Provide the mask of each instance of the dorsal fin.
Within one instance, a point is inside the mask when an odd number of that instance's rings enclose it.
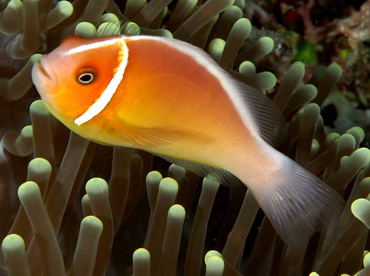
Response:
[[[270,99],[261,92],[254,88],[238,80],[220,67],[214,60],[201,49],[177,40],[172,40],[164,39],[160,41],[173,48],[179,49],[183,54],[187,55],[200,65],[217,79],[218,79],[228,95],[232,100],[235,106],[239,105],[240,99],[245,102],[244,107],[249,110],[241,116],[246,116],[251,115],[256,125],[258,133],[265,141],[274,147],[281,145],[285,141],[286,135],[286,126],[284,118],[281,112]],[[245,120],[247,128],[250,120]],[[157,38],[151,37],[150,39],[159,39]],[[238,106],[236,110],[241,111]]]
[[[258,129],[260,136],[273,147],[278,147],[285,141],[287,133],[286,124],[285,120],[281,112],[270,99],[261,92],[256,89],[245,84],[235,79],[235,84],[245,102],[245,104],[248,108]]]

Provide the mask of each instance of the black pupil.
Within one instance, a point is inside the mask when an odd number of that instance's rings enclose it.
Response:
[[[93,79],[93,75],[90,73],[84,73],[79,76],[79,81],[84,84],[90,83]]]

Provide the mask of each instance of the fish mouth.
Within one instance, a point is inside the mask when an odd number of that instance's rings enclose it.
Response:
[[[42,65],[42,61],[37,62],[34,66],[36,66],[37,71],[44,77],[50,80],[51,80],[51,78],[49,74],[47,72]]]
[[[49,95],[51,86],[52,88],[53,82],[53,78],[48,69],[47,62],[45,65],[45,60],[42,59],[33,65],[31,76],[32,74],[32,80],[38,92],[42,99],[43,99]]]

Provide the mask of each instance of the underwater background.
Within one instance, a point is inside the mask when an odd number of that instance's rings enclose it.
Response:
[[[72,1],[26,0],[0,1],[0,131],[1,143],[0,166],[0,232],[2,243],[0,275],[277,275],[370,275],[370,260],[368,236],[370,225],[370,205],[368,197],[370,188],[369,113],[369,81],[370,1],[317,1],[185,0],[116,0],[80,0]],[[74,34],[88,38],[118,34],[144,34],[177,38],[202,48],[224,69],[241,81],[260,90],[273,100],[282,112],[288,124],[288,139],[279,149],[340,193],[347,202],[338,225],[314,235],[305,248],[291,248],[283,243],[244,186],[227,188],[140,150],[102,146],[86,140],[71,132],[49,114],[33,86],[30,73],[32,66],[41,56],[57,47],[64,38]]]

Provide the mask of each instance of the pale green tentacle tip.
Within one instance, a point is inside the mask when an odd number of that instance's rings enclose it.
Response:
[[[23,12],[23,4],[24,3],[19,0],[11,0],[7,5],[5,9],[2,13],[2,15],[0,21],[0,29],[2,33],[9,35],[15,34],[19,33],[22,29],[22,20],[21,20]]]
[[[360,144],[363,140],[365,138],[365,134],[363,129],[361,127],[355,126],[356,127],[352,127],[346,131],[346,133],[351,134],[356,140],[357,144]]]
[[[269,72],[264,72],[256,73],[256,69],[254,64],[249,61],[245,61],[240,64],[239,69],[239,76],[238,73],[231,72],[231,74],[237,77],[237,78],[240,77],[242,81],[246,83],[246,84],[255,88],[261,91],[269,90],[275,86],[277,81],[275,76],[273,73]]]
[[[28,63],[29,61],[32,65],[37,62],[40,61],[40,60],[42,56],[42,54],[33,54],[29,59]]]
[[[69,17],[73,12],[73,5],[68,1],[61,1],[56,5],[55,9],[57,9],[58,13],[65,18]]]
[[[293,67],[293,70],[301,70],[299,71],[304,72],[305,68],[304,62],[303,64],[301,61],[298,61],[294,62],[291,66],[292,69]]]
[[[168,177],[162,179],[159,185],[159,189],[162,193],[163,192],[170,194],[176,194],[178,191],[178,185],[177,181],[172,178]]]
[[[32,67],[34,63],[40,60],[42,55],[40,54],[33,54],[28,60],[26,66],[23,67],[13,78],[9,79],[2,79],[0,82],[0,95],[7,100],[12,101],[19,99],[25,95],[32,85],[31,76],[30,72]]]
[[[364,148],[360,148],[354,151],[350,156],[351,159],[355,160],[360,163],[364,166],[370,161],[370,151],[368,148],[362,147]]]
[[[262,91],[271,89],[272,88],[276,85],[276,78],[274,74],[266,71],[267,72],[261,72],[250,76],[252,80],[251,81],[250,85]]]
[[[92,210],[89,196],[86,194],[82,197],[81,201],[81,205],[82,211],[83,216],[86,217],[93,214],[93,212]]]
[[[147,174],[146,179],[147,184],[158,183],[163,179],[162,174],[157,171],[152,171]]]
[[[109,22],[113,23],[118,24],[122,21],[113,13],[106,13],[102,15],[101,20],[102,24],[104,22]]]
[[[37,174],[50,175],[52,170],[52,168],[50,164],[46,159],[42,158],[34,158],[29,162],[28,169],[30,171],[36,172]]]
[[[21,236],[20,236],[16,234],[10,234],[3,239],[2,245],[2,249],[5,256],[9,256],[10,257],[14,255],[18,255],[20,253],[25,252],[25,245],[24,241]]]
[[[243,15],[243,12],[241,8],[238,6],[234,4],[232,6],[228,7],[222,15],[222,17],[228,16],[232,17],[231,16],[235,18],[239,17],[240,19]]]
[[[180,166],[173,164],[171,164],[168,170],[174,177],[176,180],[176,177],[183,177],[186,173],[186,169]]]
[[[97,32],[97,37],[102,37],[115,35],[119,35],[120,33],[121,28],[119,24],[114,23],[110,22],[105,22],[100,25],[99,26]]]
[[[364,195],[367,194],[370,189],[370,177],[365,177],[365,178],[361,180],[359,189],[359,193],[360,195]],[[370,164],[367,164],[368,167]],[[366,170],[366,169],[367,168],[363,169]]]
[[[90,206],[90,200],[87,194],[86,194],[82,197],[81,202],[81,203],[83,206],[86,205]]]
[[[361,198],[354,201],[351,206],[351,210],[354,216],[362,222],[363,222],[366,227],[370,229],[370,201],[366,199],[362,198]]]
[[[221,257],[217,256],[213,256],[209,258],[208,258],[205,263],[206,263],[206,276],[222,276],[223,274],[225,265],[223,260]]]
[[[328,74],[335,79],[339,79],[342,75],[342,69],[338,64],[334,63],[331,64],[327,67],[326,72]]]
[[[141,33],[141,29],[140,28],[136,23],[132,22],[128,22],[124,24],[123,24],[121,32],[122,34],[133,35],[139,35]]]
[[[207,262],[209,258],[210,258],[215,256],[222,257],[222,254],[219,252],[215,250],[211,250],[207,252],[204,258],[205,262]]]
[[[305,112],[315,113],[319,114],[320,112],[320,107],[315,103],[309,103],[305,108]]]
[[[135,251],[133,254],[133,259],[136,260],[150,260],[150,254],[148,250],[144,248],[140,248],[136,250]]]
[[[288,70],[287,74],[286,75],[293,79],[293,78],[296,80],[300,80],[304,77],[305,71],[305,67],[303,63],[299,61],[297,61],[293,63]]]
[[[366,268],[370,267],[370,252],[366,251],[364,253],[363,264],[365,268]]]
[[[27,276],[31,275],[30,272],[26,255],[25,248],[25,244],[23,240],[19,235],[15,234],[10,234],[3,239],[2,245],[2,249],[4,256],[4,261],[10,276]]]
[[[316,155],[316,154],[320,148],[320,143],[315,139],[312,140],[311,149],[311,155],[312,157]]]
[[[217,191],[220,185],[221,184],[217,182],[207,178],[204,178],[203,181],[203,188],[209,190],[215,190]]]
[[[312,84],[306,84],[299,88],[300,89],[304,89],[305,93],[306,93],[311,96],[309,97],[312,99],[314,99],[317,95],[318,91],[316,86]],[[297,88],[296,92],[298,90]]]
[[[267,37],[262,37],[256,41],[256,45],[261,49],[259,49],[261,52],[262,56],[269,54],[273,49],[274,47],[274,42],[272,38],[265,36]]]
[[[176,204],[172,206],[171,206],[168,212],[168,217],[169,219],[182,220],[185,218],[186,212],[183,206],[179,205],[180,204]]]
[[[319,274],[315,272],[312,272],[308,275],[311,276],[321,276]]]
[[[207,49],[207,53],[217,62],[219,63],[221,59],[224,49],[226,42],[222,39],[218,38],[214,38],[209,44]]]
[[[348,170],[357,171],[365,166],[369,163],[370,159],[370,150],[367,148],[360,148],[356,150],[349,156],[345,156],[341,158],[340,163],[340,167],[348,171]]]
[[[88,39],[91,38],[96,38],[97,36],[97,31],[96,26],[89,22],[79,22],[75,28],[75,35],[79,35],[83,37]]]
[[[239,72],[243,74],[255,74],[256,72],[256,68],[254,64],[255,63],[253,63],[249,61],[245,61],[241,63],[239,67]]]
[[[245,33],[247,37],[248,37],[252,29],[252,26],[250,20],[246,18],[239,18],[235,23],[233,27],[233,29],[235,29],[239,32]],[[265,37],[265,39],[267,38],[267,40],[265,40],[269,45],[271,42],[270,40],[272,40],[272,46],[271,50],[270,51],[273,49],[274,43],[273,41],[270,37]]]
[[[339,150],[343,148],[351,147],[354,148],[356,143],[356,139],[351,134],[345,133],[339,137],[337,146],[337,150]]]
[[[33,102],[30,107],[30,112],[36,114],[43,116],[47,116],[51,114],[50,113],[47,108],[45,104],[42,100],[37,100]]]
[[[356,140],[354,136],[346,132],[347,133],[342,134],[338,140],[338,149],[340,149],[342,147],[347,147],[352,146],[354,149],[356,145]]]
[[[89,232],[93,231],[96,233],[100,235],[102,233],[103,229],[103,224],[100,219],[95,216],[91,215],[84,217],[81,222],[81,228],[88,229],[89,229]]]
[[[23,127],[20,134],[20,138],[26,140],[32,140],[33,138],[33,130],[32,126],[26,126],[24,127]]]
[[[54,27],[72,15],[73,11],[73,5],[68,1],[60,1],[52,11],[47,15],[46,28],[48,30]]]
[[[328,133],[326,140],[330,140],[335,141],[335,140],[340,138],[342,136],[338,133],[334,132],[329,134]]]
[[[22,156],[22,157],[30,155],[33,151],[33,130],[32,126],[27,126],[23,127],[20,133],[14,131],[10,131],[6,133],[3,137],[1,141],[2,142],[5,149],[14,155],[18,156]]]
[[[88,195],[99,195],[104,194],[106,193],[108,189],[108,185],[106,181],[104,179],[96,177],[89,180],[86,184],[85,188]]]
[[[235,0],[234,5],[237,6],[242,10],[245,8],[246,2],[245,0]]]
[[[107,13],[101,16],[101,23],[98,28],[97,35],[99,37],[114,35],[118,35],[121,34],[121,30],[124,28],[121,25],[121,21],[115,14],[111,13]]]
[[[28,181],[24,183],[18,188],[18,196],[20,200],[23,204],[24,201],[32,201],[34,198],[41,197],[40,189],[36,183],[32,181]]]
[[[273,50],[274,46],[274,42],[272,38],[268,37],[262,37],[247,47],[246,51],[240,54],[243,58],[243,60],[255,60],[259,58],[267,55]]]

